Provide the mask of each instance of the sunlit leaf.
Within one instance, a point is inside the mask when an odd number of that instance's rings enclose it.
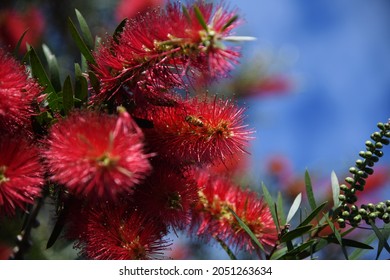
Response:
[[[300,223],[299,227],[302,226],[304,226],[310,223],[314,218],[318,216],[322,209],[326,206],[327,202],[324,202],[315,209]]]
[[[339,184],[338,179],[334,171],[332,171],[331,176],[331,181],[332,191],[334,206],[335,208],[339,206],[340,204],[339,198],[340,192],[340,188]]]
[[[208,31],[208,27],[203,15],[201,11],[198,6],[195,5],[194,8],[195,14],[198,21],[205,31]]]
[[[289,223],[295,214],[298,210],[300,206],[302,199],[302,195],[303,194],[299,193],[294,200],[293,204],[291,206],[287,216],[286,223]]]
[[[59,66],[56,57],[51,51],[47,45],[43,44],[42,47],[44,53],[49,67],[49,76],[52,84],[54,88],[57,92],[61,91],[61,84]]]
[[[284,207],[283,200],[281,192],[278,192],[277,201],[277,213],[280,220],[280,223],[284,225],[285,223],[286,225],[286,220],[284,211]]]

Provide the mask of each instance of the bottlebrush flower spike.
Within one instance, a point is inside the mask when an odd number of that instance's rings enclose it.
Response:
[[[142,136],[129,115],[123,113],[118,117],[86,111],[87,112],[75,112],[66,119],[61,120],[51,128],[47,142],[48,146],[44,153],[47,161],[48,167],[54,181],[64,185],[75,194],[84,195],[90,198],[116,199],[117,195],[125,191],[131,191],[134,186],[140,183],[145,176],[151,169],[148,159],[152,154],[144,154]]]
[[[229,11],[221,5],[217,5],[198,0],[193,4],[182,5],[177,1],[167,4],[165,9],[159,8],[152,10],[133,19],[128,20],[121,34],[109,39],[107,43],[101,45],[95,54],[96,65],[91,65],[101,84],[101,91],[95,93],[95,99],[106,100],[114,95],[139,94],[162,93],[171,88],[176,87],[186,88],[192,79],[200,78],[224,76],[237,61],[239,53],[231,47],[226,47],[223,43],[224,38],[228,37],[233,29],[238,23],[236,13]]]
[[[152,174],[146,180],[143,184],[138,187],[133,196],[137,209],[147,216],[156,218],[163,223],[176,229],[182,229],[190,223],[190,210],[192,206],[198,199],[197,191],[197,187],[192,179],[186,178],[183,174],[179,173],[172,168],[160,164],[159,166],[154,166]]]
[[[193,208],[193,216],[192,229],[196,231],[197,235],[203,237],[208,238],[212,237],[221,239],[227,244],[236,246],[239,249],[245,249],[252,252],[255,248],[248,234],[241,227],[229,209],[232,209],[252,231],[264,246],[274,246],[278,238],[275,225],[268,207],[254,192],[242,189],[223,177],[213,176],[205,171],[197,171],[194,173],[199,189],[199,203]]]
[[[39,161],[39,154],[38,149],[28,144],[19,134],[19,136],[3,135],[0,138],[0,213],[10,215],[14,214],[16,208],[25,209],[26,204],[32,204],[35,198],[39,196],[44,182],[43,177],[43,170]]]
[[[174,162],[186,165],[195,163],[200,164],[212,163],[218,161],[225,161],[225,159],[237,153],[244,152],[253,131],[244,124],[244,108],[238,108],[231,100],[222,100],[215,97],[214,99],[200,98],[189,98],[183,101],[180,105],[173,107],[168,107],[156,106],[150,109],[150,118],[155,128],[145,130],[147,137],[149,146],[151,150],[170,162]]]
[[[12,57],[7,54],[4,50],[0,49],[0,130],[9,131],[16,127],[28,127],[30,124],[30,119],[33,114],[32,103],[38,96],[41,92],[41,89],[35,81],[29,77],[24,66],[20,64]]]
[[[102,203],[88,209],[86,215],[85,229],[76,243],[76,247],[81,248],[81,254],[89,259],[106,260],[125,260],[129,259],[133,260],[160,259],[163,252],[170,244],[163,237],[166,231],[166,229],[163,224],[155,220],[148,219],[142,216],[142,214],[129,208],[127,204],[116,205],[115,207],[111,204]]]

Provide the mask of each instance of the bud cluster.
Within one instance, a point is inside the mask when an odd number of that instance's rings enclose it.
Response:
[[[363,158],[357,160],[355,166],[350,168],[349,172],[353,175],[345,178],[346,185],[341,183],[339,199],[341,204],[337,210],[338,217],[337,221],[341,227],[345,227],[346,223],[347,222],[356,228],[362,220],[367,222],[374,221],[378,218],[379,219],[386,223],[390,223],[390,200],[389,200],[375,204],[370,203],[366,205],[356,206],[355,204],[358,200],[358,191],[363,192],[367,178],[374,173],[374,166],[384,154],[382,150],[383,146],[390,143],[390,121],[386,123],[378,123],[379,131],[375,132],[371,135],[371,140],[366,141],[366,151],[362,151],[358,154]]]

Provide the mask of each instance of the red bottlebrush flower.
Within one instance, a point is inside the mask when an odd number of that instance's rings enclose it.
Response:
[[[140,182],[151,169],[148,159],[151,155],[143,152],[143,139],[139,129],[127,113],[123,113],[118,117],[92,112],[75,112],[66,119],[60,121],[52,127],[47,141],[48,147],[45,156],[53,180],[66,186],[75,194],[85,195],[90,198],[96,198],[115,199],[117,195],[126,191],[131,191],[134,186]]]
[[[43,14],[37,7],[31,6],[24,12],[22,14],[20,11],[12,10],[5,10],[0,13],[0,42],[4,44],[5,46],[13,48],[16,46],[23,33],[27,31],[24,37],[20,46],[20,52],[26,52],[26,42],[33,46],[35,46],[39,44],[42,38],[45,27],[45,20]]]
[[[228,100],[224,101],[216,98],[212,100],[195,98],[191,98],[174,107],[166,107],[156,106],[150,113],[150,118],[155,128],[149,130],[145,130],[150,148],[154,152],[168,161],[187,165],[195,163],[213,163],[219,160],[223,162],[227,158],[239,152],[245,152],[245,148],[252,132],[247,126],[243,124],[244,116],[244,109],[238,107],[232,102]]]
[[[7,245],[0,243],[0,260],[8,260],[12,254],[13,252],[13,248]]]
[[[44,182],[43,177],[43,171],[39,159],[39,154],[38,149],[30,145],[20,137],[13,137],[6,135],[1,135],[0,140],[0,213],[10,214],[14,214],[16,208],[25,209],[26,204],[32,204],[35,198],[39,196]]]
[[[190,210],[192,206],[198,199],[197,188],[193,180],[189,180],[183,176],[183,174],[178,173],[171,168],[162,166],[154,167],[152,175],[141,185],[137,189],[134,194],[134,200],[138,210],[147,216],[156,218],[165,224],[173,227],[174,228],[183,229],[190,221]]]
[[[166,1],[162,0],[121,0],[116,8],[115,13],[116,19],[120,21],[124,19],[125,18],[132,18],[136,16],[137,14],[146,12],[147,11],[152,8],[157,7],[163,4]]]
[[[29,125],[31,116],[33,115],[32,102],[37,98],[41,91],[41,90],[37,83],[32,79],[28,77],[25,67],[18,63],[15,59],[8,55],[4,50],[0,49],[0,130],[10,131],[15,127],[25,127]]]
[[[115,207],[106,203],[102,203],[88,209],[85,214],[85,230],[80,236],[80,240],[76,242],[76,247],[81,248],[81,254],[89,259],[108,260],[125,260],[129,259],[134,260],[157,259],[162,257],[163,251],[171,244],[162,238],[166,231],[165,226],[158,221],[145,218],[138,211],[134,211],[122,204]]]
[[[240,218],[252,231],[264,246],[274,246],[278,238],[277,231],[270,212],[265,203],[252,191],[244,190],[233,184],[225,178],[210,175],[204,171],[195,173],[199,190],[199,203],[193,208],[193,221],[192,228],[197,230],[199,236],[219,238],[229,245],[233,245],[240,249],[244,248],[249,251],[255,250],[255,248],[248,234],[241,227],[229,209],[232,209]]]
[[[222,5],[217,6],[198,0],[193,6],[187,5],[182,6],[179,2],[169,3],[165,9],[155,9],[128,21],[121,34],[114,38],[110,38],[106,44],[102,44],[95,54],[96,65],[91,65],[101,84],[101,91],[96,93],[95,99],[105,100],[115,95],[125,95],[138,94],[149,95],[156,92],[160,94],[174,87],[187,88],[191,80],[201,76],[206,77],[224,76],[232,68],[232,64],[237,63],[238,52],[233,49],[222,44],[223,40],[230,35],[231,31],[237,24],[235,13],[227,11]],[[121,86],[127,90],[120,90]]]

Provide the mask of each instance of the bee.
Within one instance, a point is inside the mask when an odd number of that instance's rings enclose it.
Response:
[[[185,117],[185,121],[192,125],[200,127],[203,127],[204,125],[203,120],[202,122],[201,117],[197,117],[192,115],[189,115]]]

